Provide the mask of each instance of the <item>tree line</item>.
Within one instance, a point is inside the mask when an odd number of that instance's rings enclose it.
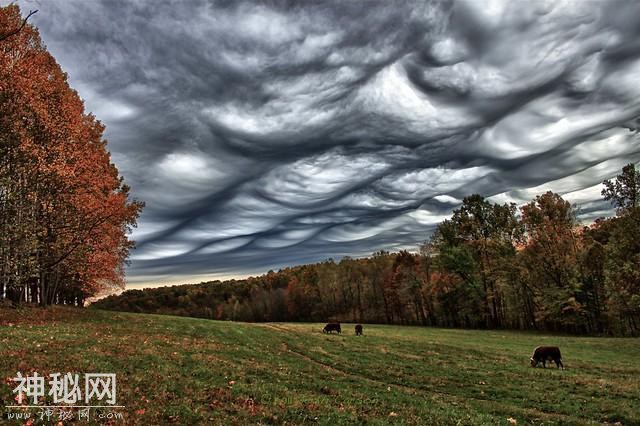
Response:
[[[519,208],[514,204],[493,203],[479,195],[466,197],[450,218],[440,223],[430,239],[413,253],[406,251],[395,253],[380,251],[365,259],[346,258],[289,268],[246,279],[129,291],[100,300],[94,306],[106,309],[191,316],[215,319],[250,321],[327,321],[331,320],[452,327],[559,331],[580,334],[636,335],[640,334],[640,172],[629,163],[615,179],[605,181],[602,195],[618,208],[615,217],[599,219],[587,226],[579,224],[576,208],[556,193],[545,192]]]
[[[28,17],[23,19],[17,4],[0,8],[0,300],[5,299],[14,303],[29,302],[45,305],[54,303],[83,304],[85,299],[106,288],[124,286],[123,266],[132,244],[127,235],[136,222],[143,203],[129,200],[129,191],[111,160],[103,138],[104,126],[92,115],[85,112],[83,102],[76,92],[70,88],[65,74],[41,41],[37,29],[27,23]]]

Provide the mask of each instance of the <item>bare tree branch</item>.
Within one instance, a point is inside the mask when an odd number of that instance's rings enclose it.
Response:
[[[10,37],[11,36],[18,34],[24,27],[31,16],[38,12],[38,10],[33,10],[35,11],[30,11],[28,15],[25,18],[19,28],[18,28],[3,35],[0,35],[0,41],[2,41]]]

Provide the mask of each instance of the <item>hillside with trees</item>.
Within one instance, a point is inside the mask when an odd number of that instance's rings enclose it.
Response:
[[[129,230],[135,225],[142,206],[140,202],[129,200],[129,190],[112,162],[103,137],[104,127],[93,115],[85,112],[82,100],[68,84],[67,76],[44,46],[36,29],[22,18],[17,5],[0,8],[0,300],[7,299],[14,303],[29,302],[44,305],[59,303],[82,305],[85,299],[105,289],[124,287],[123,266],[133,242],[128,239]]]
[[[576,208],[557,194],[548,191],[519,208],[513,204],[495,204],[477,194],[467,197],[451,217],[440,224],[431,238],[414,253],[403,251],[398,253],[378,252],[365,259],[345,259],[289,268],[246,279],[130,291],[98,301],[94,306],[105,309],[190,316],[214,319],[249,321],[325,321],[330,320],[472,328],[499,328],[555,331],[586,334],[639,335],[640,329],[640,172],[630,163],[614,180],[604,182],[603,197],[618,209],[615,217],[600,219],[587,226],[581,225],[576,216]]]

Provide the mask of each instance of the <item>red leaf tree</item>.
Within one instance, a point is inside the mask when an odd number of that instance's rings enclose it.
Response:
[[[0,214],[0,273],[2,289],[0,296],[19,301],[38,302],[43,305],[54,303],[69,303],[82,304],[84,300],[109,286],[124,287],[123,265],[133,244],[127,237],[136,222],[143,203],[129,200],[129,187],[125,185],[110,157],[103,138],[104,126],[92,115],[85,112],[83,103],[76,92],[69,87],[66,75],[42,43],[37,30],[22,18],[17,5],[0,8],[0,34],[11,34],[0,40]]]

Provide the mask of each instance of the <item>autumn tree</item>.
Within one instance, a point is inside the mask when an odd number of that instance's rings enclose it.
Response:
[[[525,247],[522,253],[522,264],[528,272],[527,276],[530,286],[535,290],[536,321],[550,325],[553,329],[561,329],[565,327],[580,327],[583,304],[579,271],[578,267],[579,239],[576,231],[578,227],[575,211],[571,204],[559,195],[549,191],[521,208],[523,222],[527,238]]]
[[[5,29],[5,31],[0,33],[0,42],[4,41],[6,39],[19,33],[26,25],[30,17],[37,13],[39,11],[37,10],[33,10],[29,12],[27,16],[23,19],[21,24],[12,29],[11,28]]]
[[[393,318],[392,307],[395,297],[392,289],[387,288],[387,284],[391,278],[391,270],[393,259],[389,252],[380,250],[374,253],[369,262],[369,269],[371,276],[370,282],[372,286],[372,297],[374,306],[378,307],[378,314],[374,317],[380,321],[384,321],[391,323]]]
[[[405,312],[405,317],[409,316],[413,317],[411,322],[415,321],[426,326],[427,318],[422,290],[423,284],[418,257],[405,250],[401,250],[396,257],[392,269],[392,278],[399,293],[399,299]]]
[[[135,222],[143,204],[129,200],[129,190],[111,161],[103,137],[104,126],[90,114],[85,113],[82,99],[69,87],[66,75],[43,45],[35,28],[27,24],[16,5],[0,8],[0,34],[10,34],[0,44],[0,210],[2,214],[0,238],[0,252],[3,293],[16,301],[25,300],[47,305],[53,303],[83,303],[84,299],[109,286],[124,286],[123,265],[133,244],[127,236]]]

